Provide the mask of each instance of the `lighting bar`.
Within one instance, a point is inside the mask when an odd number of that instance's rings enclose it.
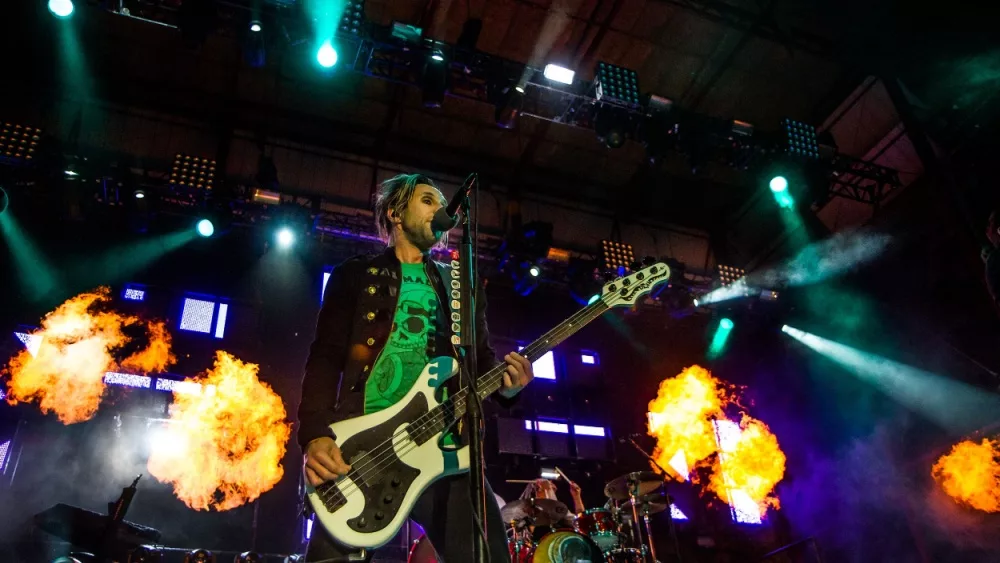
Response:
[[[281,203],[281,198],[280,193],[261,189],[255,189],[253,193],[252,200],[255,203],[276,205]]]
[[[606,436],[605,428],[601,427],[581,425],[573,425],[573,431],[575,435],[587,436],[604,437]]]
[[[712,420],[715,431],[716,438],[719,449],[719,461],[724,480],[727,485],[728,494],[730,501],[731,516],[735,522],[749,524],[761,524],[762,521],[759,508],[744,490],[735,488],[729,488],[730,479],[726,467],[726,455],[736,449],[742,431],[737,423],[727,420]]]
[[[181,394],[192,394],[199,395],[203,392],[202,385],[196,382],[186,380],[156,379],[155,390],[175,392]],[[205,391],[210,394],[214,394],[214,385]]]
[[[586,365],[597,365],[597,356],[593,353],[587,352],[581,354],[581,362]]]
[[[544,77],[550,80],[568,85],[572,85],[575,75],[575,71],[566,68],[555,64],[547,64],[544,68],[543,73]]]
[[[179,153],[175,155],[171,171],[170,182],[173,186],[202,190],[212,190],[216,166],[216,160],[192,156]]]
[[[4,123],[0,131],[0,155],[7,158],[19,160],[31,160],[40,140],[41,132],[41,128],[26,127],[19,124]]]
[[[672,519],[677,520],[688,520],[688,518],[675,504],[671,504],[670,508],[671,514]]]
[[[219,339],[223,338],[224,335],[228,308],[228,304],[222,303],[219,306],[218,316],[216,324],[215,337]]]
[[[211,332],[212,319],[215,307],[215,302],[191,298],[185,298],[183,303],[182,316],[179,327],[182,330],[205,333],[207,334]]]
[[[543,421],[536,421],[536,429],[541,432],[546,432],[568,434],[569,432],[569,428],[568,424],[562,423]]]
[[[32,357],[36,356],[42,342],[42,337],[39,335],[20,332],[15,332],[14,335],[25,347]]]
[[[556,470],[552,468],[542,468],[540,472],[540,477],[544,479],[553,480],[558,480],[560,476]]]
[[[6,461],[8,452],[10,448],[10,442],[12,441],[8,440],[0,443],[0,472],[2,472]]]
[[[153,381],[151,377],[128,373],[112,372],[105,372],[104,382],[107,384],[128,387],[150,389]]]
[[[145,290],[137,288],[131,287],[126,287],[124,290],[122,295],[123,299],[133,301],[144,301],[145,295]]]

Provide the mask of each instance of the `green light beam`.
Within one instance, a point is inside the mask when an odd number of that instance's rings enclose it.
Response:
[[[714,334],[708,350],[706,356],[710,360],[714,360],[721,356],[725,349],[726,344],[734,327],[733,321],[727,318],[722,318],[719,323]]]
[[[0,215],[0,229],[12,256],[16,272],[21,286],[25,296],[33,302],[40,302],[47,296],[57,291],[60,285],[55,270],[26,234],[17,222],[11,208]]]
[[[964,435],[995,421],[1000,409],[1000,396],[956,380],[929,372],[871,353],[867,352],[785,325],[781,330],[811,349],[828,358],[862,380],[872,385],[910,410],[923,416],[940,427],[956,436]]]
[[[199,237],[195,229],[187,228],[178,232],[152,237],[118,246],[108,250],[99,256],[77,262],[72,269],[74,282],[87,287],[111,284],[126,281],[138,272],[146,268],[162,257]]]

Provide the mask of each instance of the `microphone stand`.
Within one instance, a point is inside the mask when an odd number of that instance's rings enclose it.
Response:
[[[478,285],[476,261],[477,257],[471,234],[472,224],[470,199],[467,193],[462,202],[463,218],[462,238],[459,246],[460,280],[460,348],[463,352],[460,368],[468,387],[468,395],[466,399],[466,411],[469,428],[468,437],[470,453],[470,496],[473,506],[474,521],[472,542],[473,548],[473,563],[487,563],[486,518],[485,477],[482,450],[482,416],[476,378],[478,374],[475,299]]]
[[[669,516],[668,521],[671,538],[674,544],[674,552],[677,563],[682,563],[682,558],[679,547],[679,543],[676,531],[676,528],[673,516],[673,507],[672,498],[668,492],[664,489],[664,495],[666,499]],[[658,468],[659,468],[664,476],[670,474],[656,460],[639,445],[634,440],[630,434],[627,439],[632,446],[637,450]],[[645,518],[648,527],[648,514]],[[650,544],[652,544],[652,537],[650,537]],[[638,526],[638,521],[635,525]]]

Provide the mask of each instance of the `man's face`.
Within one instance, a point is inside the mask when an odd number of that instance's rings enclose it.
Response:
[[[411,243],[422,251],[430,250],[440,239],[440,234],[436,235],[430,226],[436,211],[445,205],[444,197],[436,188],[425,184],[418,184],[399,219],[402,235]]]

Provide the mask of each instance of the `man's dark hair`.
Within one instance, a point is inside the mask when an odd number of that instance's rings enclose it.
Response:
[[[436,184],[428,177],[421,174],[400,174],[382,182],[375,195],[374,210],[378,235],[385,243],[390,243],[392,239],[393,226],[388,216],[388,210],[392,210],[398,215],[403,212],[414,192],[417,185],[424,184],[437,188]]]

